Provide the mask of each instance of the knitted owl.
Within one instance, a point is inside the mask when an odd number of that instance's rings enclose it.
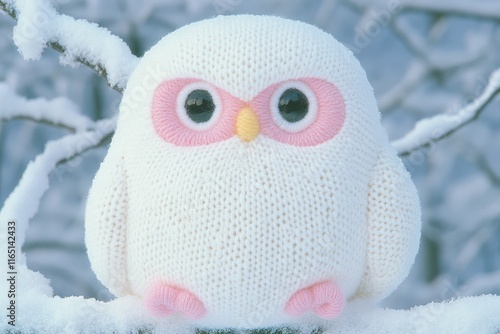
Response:
[[[418,248],[420,232],[420,209],[417,193],[408,173],[392,148],[380,122],[380,116],[371,87],[362,68],[351,52],[328,34],[308,24],[275,17],[242,15],[217,17],[185,26],[165,37],[144,55],[130,79],[123,95],[117,127],[108,152],[92,184],[86,209],[86,242],[92,266],[98,278],[116,296],[133,295],[140,296],[151,313],[160,317],[183,316],[194,325],[211,328],[257,328],[297,322],[306,317],[334,318],[340,314],[346,302],[355,298],[379,300],[395,289],[408,273]]]

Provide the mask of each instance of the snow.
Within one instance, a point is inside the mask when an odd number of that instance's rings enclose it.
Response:
[[[16,221],[16,233],[17,263],[23,265],[27,262],[20,250],[24,242],[30,219],[37,213],[40,200],[49,187],[49,173],[55,170],[57,164],[64,160],[70,159],[92,147],[96,146],[102,139],[111,134],[115,127],[115,119],[107,119],[98,122],[93,130],[68,135],[60,139],[49,142],[45,145],[45,150],[31,162],[30,162],[17,186],[7,199],[0,211],[0,222]],[[2,222],[1,227],[2,254],[7,249],[6,244],[6,224]]]
[[[9,120],[15,118],[27,118],[37,121],[41,121],[64,127],[76,131],[82,131],[92,127],[94,123],[91,119],[81,113],[78,107],[71,101],[65,97],[61,97],[50,100],[39,98],[29,100],[15,93],[13,89],[8,85],[4,83],[0,83],[0,121]]]
[[[498,4],[496,1],[476,1],[472,2],[466,1],[443,0],[439,1],[427,0],[421,0],[417,1],[406,1],[404,6],[411,9],[425,10],[440,14],[445,13],[455,13],[463,15],[470,15],[472,16],[489,18],[500,19],[500,14]]]
[[[130,75],[137,64],[138,58],[131,54],[129,47],[118,37],[112,34],[106,29],[82,19],[76,20],[70,16],[58,14],[48,0],[33,1],[29,0],[12,1],[12,5],[16,10],[18,16],[17,24],[14,28],[13,39],[21,54],[26,60],[38,60],[48,43],[57,43],[63,48],[64,52],[60,59],[62,64],[75,66],[77,61],[88,63],[99,73],[104,74],[110,86],[123,90]]]
[[[424,11],[440,14],[446,14],[455,13],[461,15],[499,19],[500,17],[500,13],[498,9],[498,2],[486,0],[472,1],[440,0],[441,1],[429,0],[420,0],[416,1],[408,0],[401,0],[393,2],[400,8]],[[368,5],[382,7],[387,6],[387,1],[383,0],[349,0],[360,5]]]
[[[143,329],[150,328],[151,318],[135,297],[125,297],[111,302],[105,303],[92,299],[85,299],[81,297],[69,297],[65,298],[53,297],[48,280],[38,273],[31,271],[24,266],[18,266],[18,291],[24,292],[17,298],[16,323],[15,329],[23,333],[115,333],[131,333],[135,329]],[[168,333],[187,333],[186,325],[174,320],[168,323]],[[1,333],[13,328],[2,322],[0,329]],[[166,331],[159,329],[158,333]]]
[[[54,297],[48,281],[40,274],[31,271],[24,266],[18,266],[18,291],[24,292],[18,297],[17,308],[16,330],[22,333],[50,334],[55,333],[130,333],[145,329],[152,333],[175,334],[194,333],[194,329],[182,319],[174,315],[164,319],[156,319],[149,315],[139,298],[132,296],[122,297],[107,303],[81,297]],[[488,295],[463,298],[439,303],[432,303],[409,310],[396,310],[379,308],[364,301],[355,301],[348,304],[343,314],[335,320],[317,322],[308,319],[298,328],[304,333],[310,333],[312,328],[320,326],[325,329],[324,334],[343,333],[417,333],[492,333],[500,328],[500,297]],[[0,331],[4,332],[12,327],[2,323]]]
[[[429,145],[456,130],[476,117],[487,103],[500,89],[500,69],[496,69],[490,76],[489,82],[484,91],[479,97],[472,102],[453,114],[441,114],[428,118],[419,121],[415,124],[414,128],[403,137],[392,142],[392,144],[400,155],[407,154],[422,146]]]

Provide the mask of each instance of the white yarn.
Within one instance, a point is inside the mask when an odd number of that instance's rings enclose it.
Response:
[[[407,274],[416,254],[420,233],[420,210],[417,194],[408,174],[392,149],[381,126],[374,96],[364,72],[353,54],[328,34],[310,25],[275,17],[243,15],[220,17],[188,25],[166,36],[143,57],[132,76],[124,93],[117,129],[108,153],[96,176],[89,195],[86,216],[86,241],[92,266],[99,279],[116,295],[132,294],[142,296],[152,282],[159,280],[190,290],[204,303],[208,314],[196,324],[211,327],[262,327],[297,321],[284,313],[285,302],[299,289],[330,278],[335,281],[349,300],[358,296],[380,299],[394,290]],[[252,143],[244,143],[237,137],[209,145],[185,147],[166,143],[155,131],[151,117],[152,97],[157,86],[165,80],[177,78],[199,78],[211,83],[246,102],[273,83],[304,77],[320,78],[336,84],[346,103],[346,118],[341,131],[332,139],[317,146],[299,147],[278,142],[260,134]]]

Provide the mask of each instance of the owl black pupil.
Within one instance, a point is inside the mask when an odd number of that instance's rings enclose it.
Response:
[[[189,93],[186,99],[184,106],[188,116],[193,122],[198,123],[203,123],[209,121],[214,113],[215,107],[211,94],[206,90],[194,90]]]
[[[285,120],[291,123],[297,122],[303,119],[307,115],[309,103],[307,97],[299,90],[295,88],[289,88],[283,92],[279,99],[278,108],[281,115]]]

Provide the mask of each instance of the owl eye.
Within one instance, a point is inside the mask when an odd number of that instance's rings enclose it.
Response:
[[[212,96],[210,94],[207,90],[196,89],[188,94],[184,106],[186,110],[187,114],[192,121],[196,123],[204,123],[210,120],[213,115],[215,108]]]
[[[274,122],[282,129],[291,133],[296,133],[304,130],[310,126],[316,119],[318,110],[317,103],[317,99],[314,93],[304,82],[298,81],[288,81],[277,88],[270,100],[271,105],[270,108]]]
[[[193,130],[202,131],[208,130],[216,124],[221,112],[221,100],[217,91],[208,84],[204,82],[195,82],[184,87],[179,93],[177,99],[177,113],[180,120],[185,126]]]
[[[308,111],[309,103],[307,97],[299,90],[295,88],[289,88],[282,93],[279,99],[278,108],[281,116],[287,121],[291,123],[297,122],[301,120],[307,115]]]

